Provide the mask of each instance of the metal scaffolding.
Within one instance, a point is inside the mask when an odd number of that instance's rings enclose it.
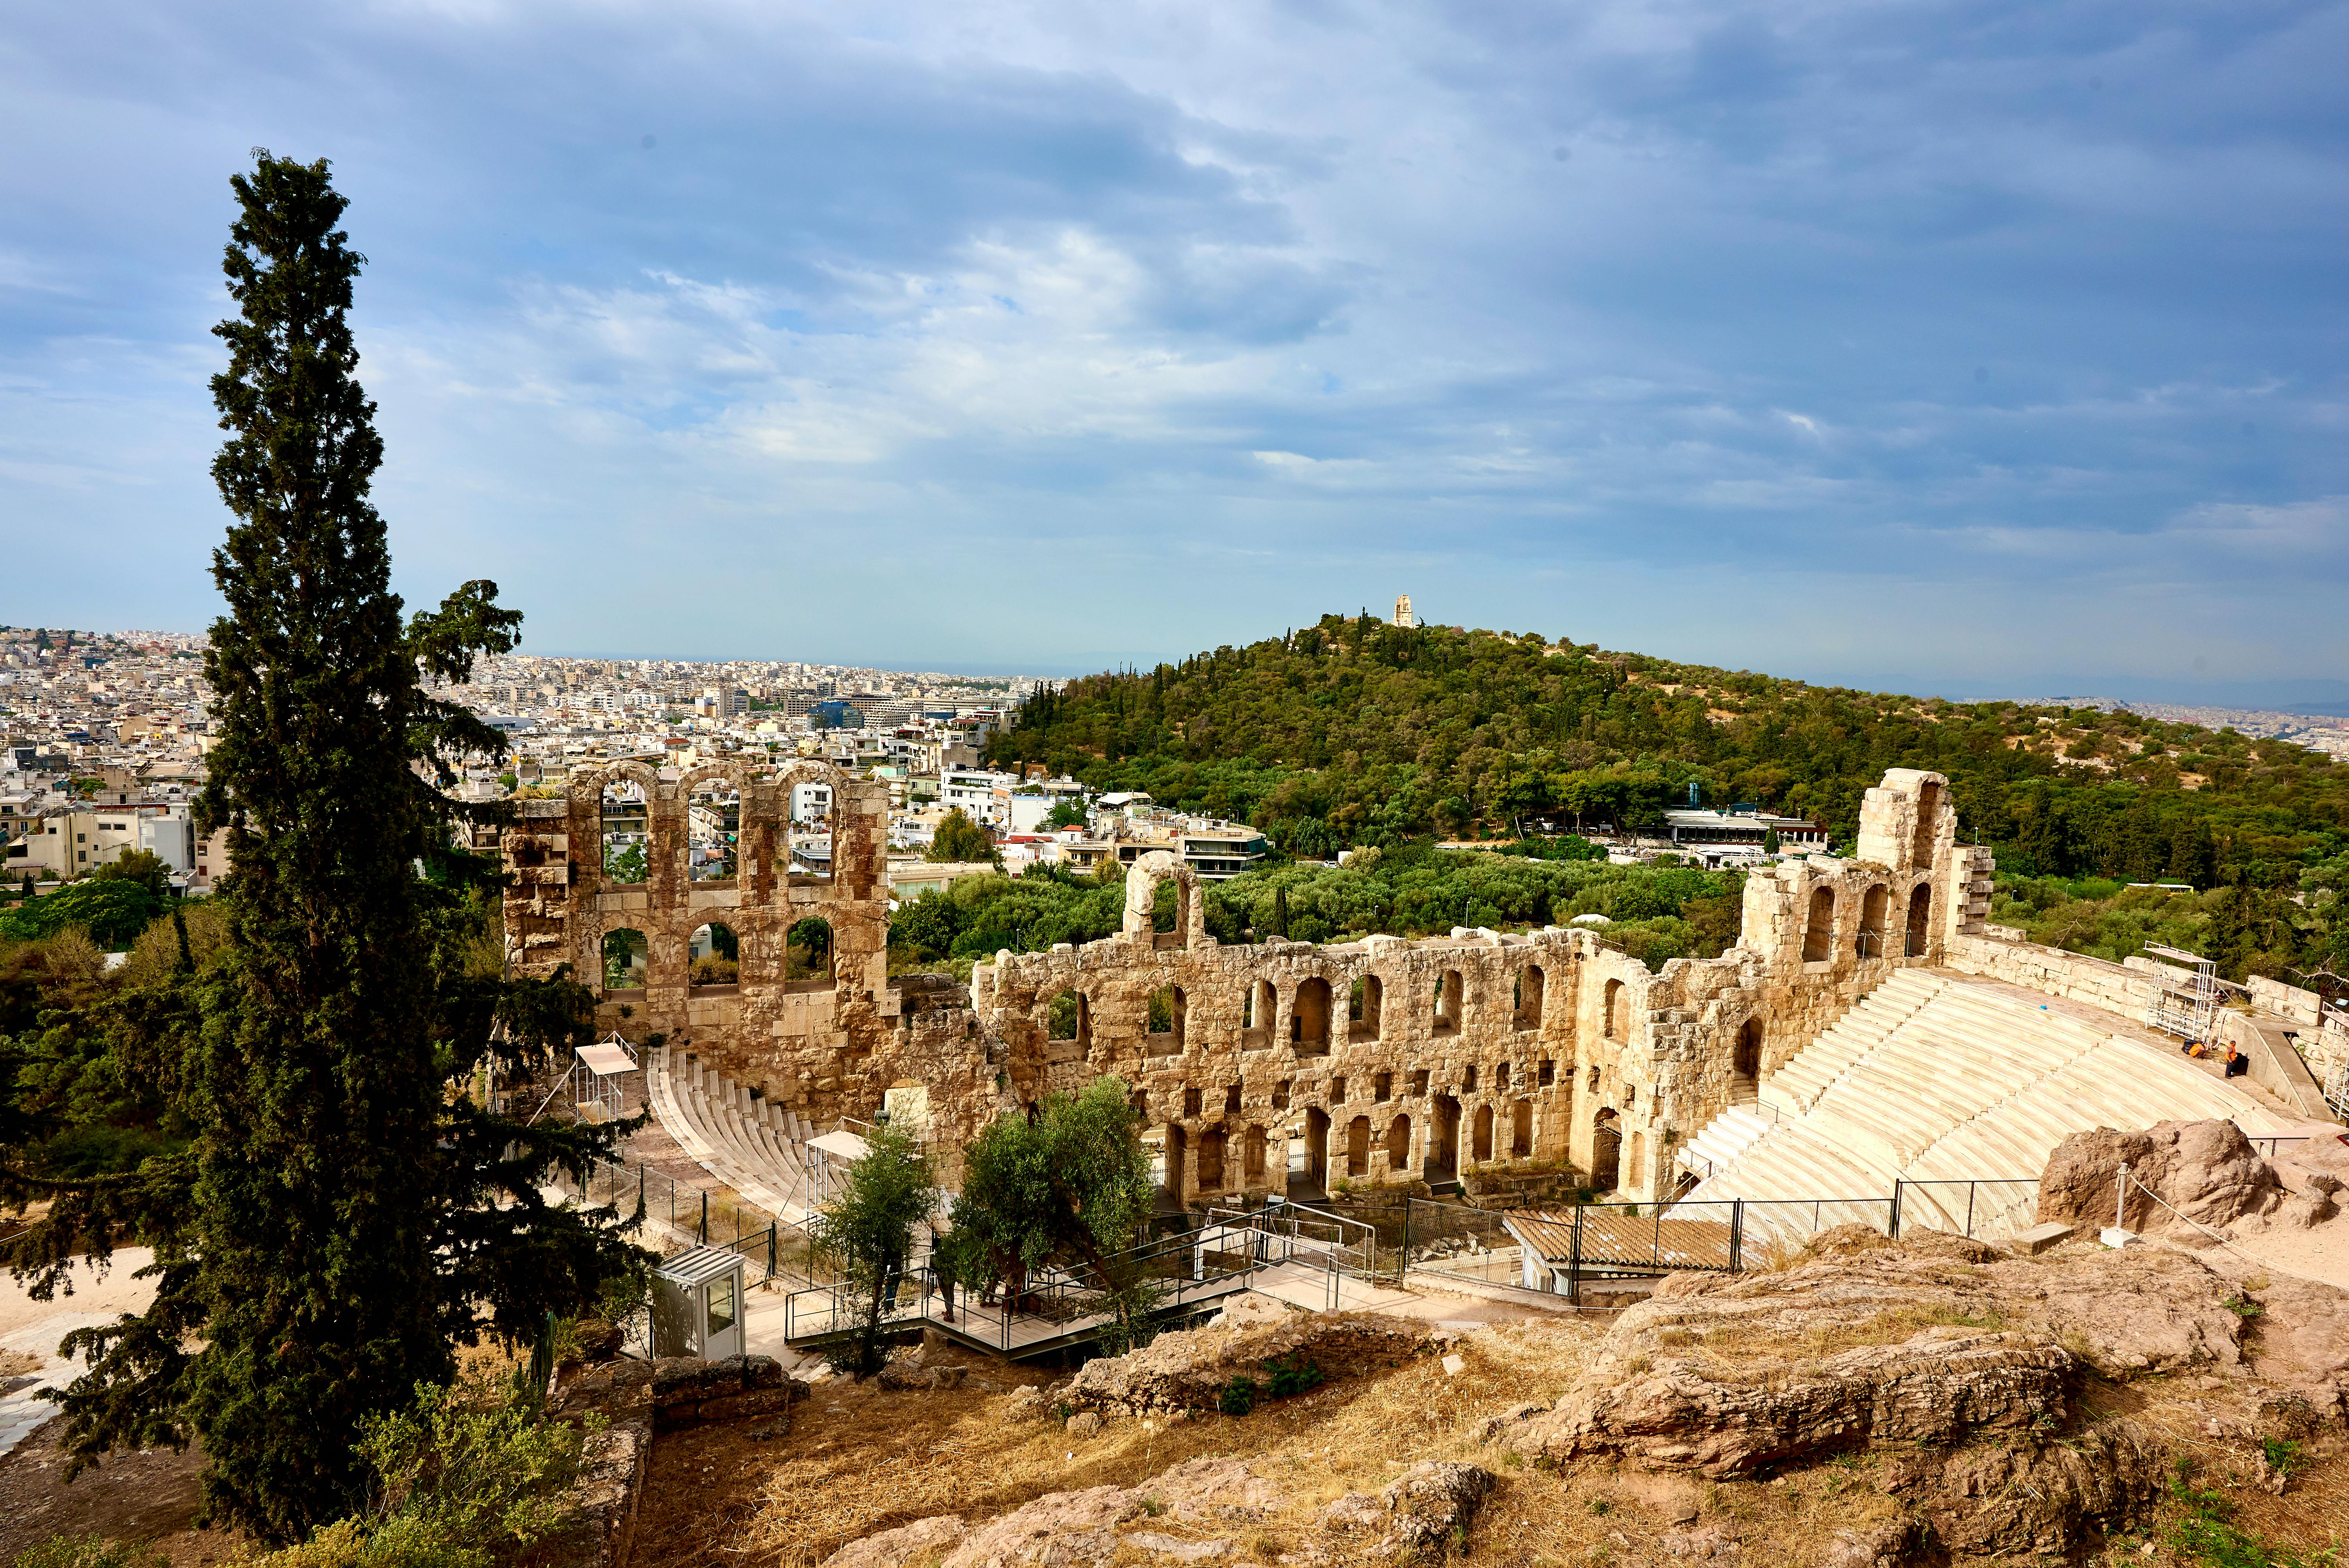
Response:
[[[2215,961],[2178,949],[2147,943],[2145,951],[2161,962],[2158,985],[2148,1005],[2147,1021],[2150,1026],[2177,1036],[2191,1043],[2206,1043],[2214,1040],[2222,984],[2217,977]]]

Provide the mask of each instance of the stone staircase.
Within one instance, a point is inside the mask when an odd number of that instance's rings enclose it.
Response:
[[[663,1129],[710,1174],[789,1226],[804,1222],[816,1198],[815,1160],[805,1145],[821,1130],[792,1112],[759,1099],[721,1074],[667,1047],[647,1053],[645,1063],[647,1098]]]
[[[1901,1185],[1902,1224],[2002,1235],[2028,1225],[2035,1210],[2035,1185],[1968,1186],[1968,1182],[2034,1180],[2064,1137],[2101,1126],[2135,1130],[2164,1120],[2231,1119],[2251,1134],[2285,1130],[2295,1119],[2263,1095],[2180,1055],[2175,1044],[2112,1015],[1987,979],[1942,972],[1901,970],[1760,1085],[1760,1109],[1734,1106],[1692,1139],[1682,1161],[1702,1179],[1684,1202],[1746,1199],[1748,1233],[1793,1233],[1848,1219],[1882,1225],[1896,1182]]]

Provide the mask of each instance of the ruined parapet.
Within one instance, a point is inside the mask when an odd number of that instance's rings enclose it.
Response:
[[[1121,935],[1128,943],[1162,948],[1196,948],[1214,944],[1206,931],[1201,882],[1195,871],[1181,864],[1172,852],[1157,849],[1140,855],[1127,872]],[[1176,888],[1174,929],[1165,934],[1154,931],[1154,910],[1158,886],[1171,880]]]
[[[1861,808],[1856,858],[1895,872],[1933,870],[1955,841],[1956,810],[1945,776],[1918,769],[1889,769],[1878,786],[1865,792]]]

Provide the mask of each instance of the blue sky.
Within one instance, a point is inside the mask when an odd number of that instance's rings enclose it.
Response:
[[[25,0],[0,28],[0,621],[198,628],[213,612],[205,565],[224,518],[207,475],[229,178],[254,146],[333,160],[367,271],[357,325],[389,456],[378,490],[411,600],[486,574],[528,615],[528,649],[1064,672],[1181,654],[1413,593],[1426,616],[1877,687],[1967,695],[2335,679],[2349,674],[2349,401],[2343,259],[2349,254],[2349,2],[1702,3],[869,4],[206,4]]]

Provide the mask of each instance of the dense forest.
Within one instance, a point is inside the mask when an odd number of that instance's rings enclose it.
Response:
[[[2349,769],[2303,747],[2135,715],[2002,703],[1960,705],[1687,665],[1529,634],[1392,626],[1374,618],[1330,616],[1302,631],[1152,668],[1092,675],[1037,696],[989,752],[999,765],[1039,763],[1103,789],[1145,789],[1163,805],[1251,822],[1288,855],[1319,860],[1346,846],[1397,849],[1429,836],[1516,838],[1522,831],[1652,826],[1694,786],[1704,805],[1745,803],[1822,821],[1841,847],[1853,841],[1861,796],[1891,767],[1930,769],[1951,778],[1963,839],[1992,846],[2006,877],[2168,881],[2241,890],[2225,927],[2232,971],[2344,968],[2333,906],[2349,862]]]

